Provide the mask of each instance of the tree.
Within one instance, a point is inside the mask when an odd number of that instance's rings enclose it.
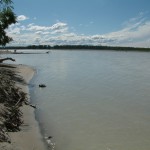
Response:
[[[13,11],[13,5],[12,7],[13,2],[10,0],[0,0],[0,45],[4,46],[11,41],[12,41],[12,38],[7,35],[5,30],[9,27],[9,25],[13,24],[17,22],[17,18],[14,12]]]

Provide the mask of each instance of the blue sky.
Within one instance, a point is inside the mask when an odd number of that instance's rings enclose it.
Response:
[[[14,41],[9,44],[14,45],[27,45],[34,44],[36,45],[43,44],[53,45],[72,44],[105,45],[118,46],[150,47],[150,14],[149,10],[150,4],[150,0],[73,0],[31,0],[29,1],[13,0],[14,4],[14,10],[18,18],[18,23],[14,25],[11,25],[7,31],[9,35],[13,37]]]

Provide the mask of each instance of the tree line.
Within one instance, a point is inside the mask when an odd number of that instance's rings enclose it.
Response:
[[[100,45],[102,46],[88,45],[53,45],[55,46],[47,45],[31,45],[27,46],[14,46],[0,47],[0,49],[11,49],[16,50],[21,49],[19,50],[24,49],[28,50],[33,49],[40,49],[55,50],[108,50],[123,51],[150,51],[150,48],[146,48],[134,47],[127,47],[111,46],[104,46]]]

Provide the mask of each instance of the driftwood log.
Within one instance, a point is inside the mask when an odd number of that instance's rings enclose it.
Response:
[[[4,63],[2,62],[8,60],[14,61],[16,60],[10,57],[8,57],[6,58],[0,59],[0,63]]]

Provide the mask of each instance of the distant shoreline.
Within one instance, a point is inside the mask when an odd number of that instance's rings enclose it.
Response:
[[[15,52],[11,49],[7,50],[3,49],[4,50],[0,50],[0,54],[44,54],[41,52],[19,52],[15,51]],[[19,48],[19,50],[20,50],[20,49]]]
[[[128,47],[112,46],[102,46],[86,45],[57,45],[53,46],[47,45],[31,45],[27,46],[14,46],[0,47],[0,51],[3,50],[29,50],[33,49],[38,50],[43,50],[41,49],[46,50],[107,50],[122,51],[143,51],[150,52],[150,48],[138,47]]]

